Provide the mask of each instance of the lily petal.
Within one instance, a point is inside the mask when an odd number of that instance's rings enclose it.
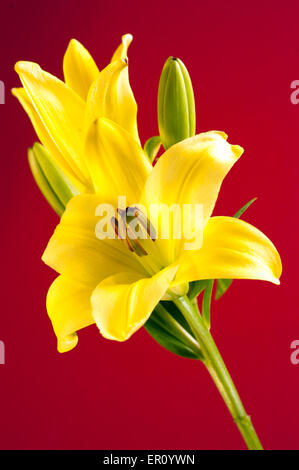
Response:
[[[119,273],[104,280],[98,285],[91,296],[92,314],[96,323],[99,328],[102,335],[106,338],[121,341],[125,341],[144,324],[151,314],[157,304],[162,298],[169,286],[177,270],[177,266],[171,266],[166,268],[150,278],[141,278],[137,275],[132,273]]]
[[[136,141],[140,144],[137,127],[137,105],[129,82],[127,50],[133,38],[130,34],[122,37],[122,43],[115,53],[110,64],[100,73],[99,78],[95,81],[90,89],[87,100],[86,117],[86,128],[88,129],[91,124],[95,119],[103,117],[107,118],[115,122],[127,130]]]
[[[117,84],[120,74],[123,69],[128,67],[127,63],[123,60],[119,60],[110,63],[106,68],[102,70],[98,78],[92,85],[89,91],[87,99],[85,115],[85,128],[88,129],[93,122],[98,118],[105,117],[117,122],[118,122],[118,117],[119,103],[122,97],[118,95],[118,89]]]
[[[50,240],[42,257],[43,261],[59,273],[93,288],[102,280],[109,276],[121,271],[136,271],[140,276],[145,276],[146,272],[138,260],[137,256],[129,251],[125,244],[125,242],[119,239],[105,239],[101,240],[96,237],[96,230],[97,224],[101,219],[96,214],[96,209],[103,201],[101,197],[94,195],[81,195],[73,197],[68,204],[59,224],[56,228]]]
[[[115,51],[112,57],[111,62],[123,59],[127,59],[127,52],[128,48],[133,40],[133,36],[130,34],[126,34],[122,36],[122,41],[121,43]]]
[[[74,281],[64,276],[59,276],[51,285],[47,295],[47,310],[56,335],[58,344],[57,347],[59,352],[66,352],[72,349],[77,345],[78,339],[76,332],[77,331],[94,323],[94,320],[91,314],[91,308],[90,299],[92,292],[91,288],[83,284]]]
[[[227,136],[224,132],[211,131],[210,132],[202,133],[175,144],[162,155],[155,166],[147,181],[145,191],[145,197],[147,202],[164,203],[170,206],[172,204],[203,204],[203,213],[204,225],[206,224],[213,211],[223,179],[243,152],[242,147],[230,145],[226,140]]]
[[[161,227],[161,220],[166,220],[163,211],[163,206],[169,208],[177,206],[180,215],[186,213],[186,220],[183,227],[183,215],[178,223],[176,215],[170,222],[170,236],[157,242],[165,262],[169,264],[179,257],[181,252],[185,249],[185,241],[189,239],[191,234],[199,233],[201,239],[202,232],[214,208],[223,179],[244,150],[238,146],[233,146],[226,142],[227,136],[223,132],[211,131],[194,136],[172,146],[161,156],[147,180],[142,200],[144,205],[149,208],[157,206],[156,214],[151,215],[151,220],[155,227]],[[179,229],[181,233],[185,232],[186,238],[175,235]],[[194,217],[197,207],[201,209],[199,217]],[[185,204],[188,211],[183,209]],[[187,217],[190,223],[187,223]],[[189,229],[187,233],[187,224]]]
[[[52,75],[42,70],[39,65],[31,62],[18,62],[14,68],[19,75],[26,92],[32,103],[44,127],[40,133],[41,137],[44,135],[45,129],[56,146],[59,152],[72,170],[77,175],[80,180],[85,182],[87,187],[89,183],[89,175],[84,160],[84,137],[83,133],[85,104],[83,100],[72,90],[64,83]],[[48,142],[42,142],[46,147]]]
[[[44,125],[33,105],[24,88],[13,88],[12,93],[19,101],[25,111],[28,115],[37,134],[40,140],[45,146],[49,151],[53,159],[56,163],[58,165],[81,192],[86,192],[86,186],[83,181],[79,179],[77,174],[76,174],[60,152]]]
[[[64,56],[63,64],[63,68],[65,80],[65,83],[72,89],[84,100],[86,100],[91,84],[96,80],[100,73],[98,68],[91,55],[79,41],[72,39],[69,43],[68,47]]]
[[[118,196],[126,196],[128,205],[138,203],[142,191],[148,176],[153,169],[144,151],[128,132],[115,123],[107,119],[100,119],[91,126],[87,136],[85,150],[86,160],[92,179],[93,184],[96,192],[100,194],[104,202],[116,205]]]
[[[196,280],[207,279],[254,279],[263,280],[278,284],[282,269],[280,257],[273,243],[258,229],[242,220],[229,217],[211,217],[204,230],[203,245],[201,249],[194,251],[184,252],[180,261],[180,266],[174,283],[188,282]]]

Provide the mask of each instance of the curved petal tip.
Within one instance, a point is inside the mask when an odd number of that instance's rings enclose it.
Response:
[[[71,334],[61,338],[58,338],[57,343],[57,348],[58,352],[62,353],[67,352],[75,348],[78,342],[78,337],[76,333],[72,333],[74,334]]]

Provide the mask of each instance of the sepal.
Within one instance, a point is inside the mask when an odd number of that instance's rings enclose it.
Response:
[[[60,169],[54,162],[48,150],[39,143],[35,143],[32,148],[28,148],[28,161],[33,176],[40,190],[50,205],[59,216],[61,216],[65,209],[66,205],[70,199],[80,193],[67,178]]]
[[[171,302],[165,301],[167,302],[160,302],[144,326],[146,330],[161,346],[177,355],[187,358],[198,359],[202,359],[202,355],[199,345],[195,339],[186,321],[175,305]]]

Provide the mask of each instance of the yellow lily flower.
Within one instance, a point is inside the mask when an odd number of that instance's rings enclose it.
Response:
[[[65,82],[46,72],[37,63],[22,61],[17,63],[15,69],[21,80],[23,88],[13,88],[12,93],[17,97],[30,119],[40,140],[51,154],[56,163],[63,172],[82,193],[95,192],[85,160],[84,147],[85,135],[94,119],[105,117],[114,121],[131,133],[134,139],[139,142],[137,127],[137,106],[129,83],[127,50],[133,38],[129,33],[122,37],[122,42],[115,52],[109,65],[100,72],[88,51],[76,40],[71,40],[64,57],[63,66]]]
[[[87,133],[84,161],[96,193],[76,196],[70,201],[43,255],[43,261],[61,274],[50,287],[47,298],[47,309],[58,339],[58,351],[65,352],[76,346],[78,340],[76,331],[95,322],[104,337],[120,341],[126,340],[146,322],[158,302],[178,292],[191,281],[203,279],[228,278],[261,279],[278,284],[282,269],[279,254],[270,240],[260,231],[244,221],[229,217],[211,217],[223,179],[244,151],[241,147],[230,145],[225,134],[220,132],[206,132],[187,139],[173,146],[162,155],[153,169],[146,155],[132,134],[116,123],[106,118],[101,118],[92,123]],[[159,206],[175,204],[201,204],[203,209],[203,242],[201,248],[185,251],[183,242],[170,235],[169,239],[151,238],[136,240],[127,238],[99,239],[96,234],[96,227],[100,219],[97,210],[99,204],[108,203],[117,208],[119,196],[126,196],[128,206],[140,203],[148,210],[153,202]],[[117,221],[111,218],[111,226],[115,231]],[[146,221],[156,226],[157,219]]]

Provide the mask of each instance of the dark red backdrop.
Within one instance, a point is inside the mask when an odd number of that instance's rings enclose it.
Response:
[[[245,146],[245,154],[226,180],[216,210],[218,214],[232,214],[254,195],[260,197],[245,217],[270,236],[281,253],[284,267],[281,287],[255,281],[236,281],[227,295],[213,307],[213,333],[266,449],[299,449],[298,428],[299,413],[298,404],[299,367],[290,363],[290,342],[299,338],[298,287],[296,278],[298,271],[298,233],[299,107],[290,103],[290,82],[299,78],[298,2],[182,1],[125,2],[121,1],[1,1],[0,58],[0,78],[6,84],[6,104],[0,106],[1,132],[1,301],[0,338],[6,346],[6,365],[0,365],[0,447],[6,449],[59,448],[138,449],[236,449],[245,447],[214,386],[200,363],[179,358],[163,350],[142,330],[126,343],[120,344],[102,339],[94,326],[81,332],[78,348],[64,355],[57,354],[55,337],[45,311],[45,294],[55,274],[41,262],[40,256],[58,220],[33,183],[26,161],[26,149],[36,138],[30,122],[8,89],[20,83],[12,67],[18,59],[34,60],[53,73],[62,76],[62,56],[70,38],[75,37],[87,46],[101,66],[106,64],[123,33],[131,32],[135,38],[130,50],[131,81],[139,106],[139,126],[143,140],[156,133],[156,95],[159,76],[164,60],[171,54],[183,59],[192,77],[197,101],[198,131],[216,129],[227,131],[231,142]]]

